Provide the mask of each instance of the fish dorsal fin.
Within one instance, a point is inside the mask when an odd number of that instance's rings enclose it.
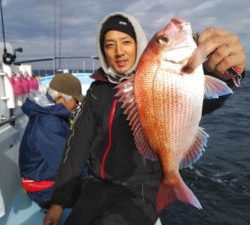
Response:
[[[211,76],[207,75],[205,75],[205,98],[210,99],[215,98],[219,98],[219,96],[221,96],[231,94],[233,93],[232,89],[223,81]]]
[[[203,128],[199,127],[194,143],[192,145],[185,156],[183,158],[180,164],[180,169],[190,166],[194,163],[199,160],[205,150],[205,147],[207,147],[207,139],[209,136],[204,130]]]
[[[121,83],[116,86],[117,92],[115,96],[117,97],[119,102],[121,102],[121,106],[124,110],[124,114],[125,114],[131,128],[133,134],[136,147],[139,152],[144,158],[152,160],[158,160],[158,156],[153,151],[147,141],[142,129],[136,104],[134,92],[134,79],[135,75],[132,75],[129,79]]]

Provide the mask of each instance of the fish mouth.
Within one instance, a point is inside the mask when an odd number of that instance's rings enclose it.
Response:
[[[187,22],[182,19],[175,17],[176,18],[172,18],[171,21],[173,23],[177,25],[180,24],[186,23]]]
[[[171,21],[172,23],[178,26],[182,25],[180,26],[186,26],[184,25],[190,24],[190,23],[182,19],[175,17],[176,18],[172,18]]]
[[[187,32],[187,34],[192,33],[191,26],[192,25],[188,22],[182,19],[178,18],[173,18],[172,17],[171,22],[174,26],[178,27],[178,29],[182,30]]]

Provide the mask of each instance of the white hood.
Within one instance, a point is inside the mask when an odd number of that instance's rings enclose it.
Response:
[[[137,19],[131,16],[121,12],[115,12],[117,13],[112,13],[106,16],[101,22],[99,28],[97,32],[97,53],[99,57],[100,64],[102,68],[107,75],[108,80],[112,83],[118,83],[123,79],[125,79],[133,73],[136,69],[139,60],[141,55],[147,44],[147,41],[146,36],[140,24],[137,20]],[[103,24],[111,17],[116,16],[118,15],[121,16],[127,19],[132,25],[134,29],[136,35],[137,49],[137,55],[135,63],[133,67],[128,71],[124,74],[116,74],[106,63],[105,58],[102,52],[101,48],[100,39],[100,35],[102,28]]]

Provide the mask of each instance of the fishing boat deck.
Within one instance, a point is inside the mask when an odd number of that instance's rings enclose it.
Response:
[[[42,225],[43,223],[44,214],[38,205],[30,200],[20,187],[16,195],[11,203],[11,207],[7,209],[6,210],[5,215],[4,217],[0,219],[0,225],[34,225],[34,224],[38,225]]]

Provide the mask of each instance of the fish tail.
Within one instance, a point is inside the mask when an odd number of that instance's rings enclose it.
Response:
[[[168,205],[178,200],[188,204],[190,204],[199,209],[203,209],[199,201],[195,196],[193,193],[184,182],[180,176],[179,177],[173,184],[171,184],[161,183],[159,189],[157,196],[157,200],[156,204],[157,204],[156,208],[158,213],[159,213]]]

